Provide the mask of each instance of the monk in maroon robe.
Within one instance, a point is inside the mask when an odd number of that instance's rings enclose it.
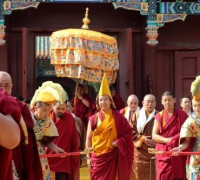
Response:
[[[51,111],[50,116],[53,120],[57,128],[59,135],[59,136],[55,138],[53,142],[59,147],[63,149],[66,152],[78,152],[79,150],[78,139],[78,135],[75,124],[75,120],[71,114],[70,112],[66,111],[66,103],[62,104],[59,103],[61,102],[56,102],[53,106],[53,111]],[[79,156],[67,156],[69,157],[48,158],[48,160],[50,167],[51,171],[54,171],[56,180],[75,180],[76,178],[77,173],[79,165]],[[47,154],[52,154],[52,151],[47,150]]]
[[[18,146],[14,149],[13,150],[13,155],[12,155],[17,173],[19,180],[23,179],[34,180],[42,180],[43,178],[41,165],[38,153],[36,142],[35,135],[33,131],[33,121],[29,110],[26,104],[15,98],[15,100],[21,111],[21,114],[25,123],[24,126],[26,132],[27,130],[27,137],[24,136],[25,132],[21,125],[20,124],[21,140]],[[10,76],[7,72],[0,71],[0,81],[3,88],[9,95],[11,95],[13,84],[12,85],[12,80]]]
[[[96,102],[99,112],[94,115],[90,117],[87,131],[86,148],[92,148],[94,152],[90,154],[92,155],[87,154],[87,163],[91,173],[91,180],[117,180],[115,179],[124,180],[129,180],[131,173],[131,167],[133,159],[133,152],[132,131],[131,127],[124,116],[114,109],[115,107],[113,103],[107,79],[106,73],[105,73],[102,80],[101,85],[98,96]]]
[[[118,111],[124,108],[125,106],[124,102],[119,94],[116,94],[112,97],[116,107],[116,111],[117,109]]]
[[[30,180],[41,180],[43,179],[41,163],[40,162],[36,140],[35,134],[33,130],[34,123],[33,122],[29,109],[26,104],[21,101],[17,99],[16,99],[21,110],[21,113],[27,128],[28,136],[28,144],[24,144],[25,138],[23,132],[21,128],[21,141],[19,145],[13,150],[13,160],[14,160],[19,179]]]
[[[18,123],[19,123],[21,115],[20,112],[20,110],[17,103],[14,98],[13,98],[8,94],[1,88],[0,89],[0,113],[2,113],[4,115],[12,115],[13,119],[9,119],[14,121],[14,120]],[[11,146],[6,148],[0,145],[0,179],[3,180],[13,180],[12,161],[12,153]],[[12,127],[13,131],[10,131],[14,133],[9,135],[16,137],[17,137],[14,130]],[[11,126],[8,128],[11,130]],[[19,134],[19,129],[17,129],[18,131]],[[1,82],[0,84],[1,86]],[[16,135],[13,135],[14,134]],[[11,149],[8,149],[9,148]]]
[[[133,147],[132,134],[132,130],[126,119],[118,112],[114,110],[112,112],[114,119],[115,126],[117,131],[117,137],[116,142],[118,147],[116,147],[112,150],[106,153],[100,155],[96,155],[93,152],[91,157],[94,164],[94,165],[91,169],[92,180],[99,180],[97,179],[106,180],[115,180],[117,176],[119,180],[128,179],[126,180],[130,179],[131,170],[131,166],[133,161]],[[91,127],[93,132],[96,129],[97,125],[98,115],[96,114],[90,118]],[[103,122],[104,116],[100,110],[100,116]]]
[[[161,151],[169,151],[178,146],[179,142],[180,130],[183,123],[184,123],[188,116],[185,112],[179,109],[174,108],[175,99],[173,93],[169,91],[167,91],[163,93],[162,98],[162,103],[164,107],[164,110],[158,113],[155,117],[154,125],[152,135],[153,139],[157,142],[156,146],[156,150]],[[167,180],[180,179],[185,180],[186,178],[185,166],[186,162],[186,157],[182,156],[178,156],[162,155],[158,154],[160,155],[156,155],[156,164],[157,180]]]
[[[124,108],[125,106],[125,104],[123,100],[120,95],[116,93],[116,88],[113,86],[111,86],[110,89],[112,97],[113,100],[116,108],[117,111],[118,109],[118,111]]]
[[[76,92],[76,98],[74,100],[74,112],[75,116],[79,117],[82,121],[84,125],[85,129],[87,129],[88,121],[89,117],[93,115],[95,113],[96,109],[96,105],[94,101],[90,98],[88,94],[85,94],[85,93],[84,89],[82,85],[79,85],[78,92]]]

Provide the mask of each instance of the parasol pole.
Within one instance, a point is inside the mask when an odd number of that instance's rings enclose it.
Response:
[[[89,29],[89,25],[88,24],[90,23],[90,19],[88,17],[88,13],[89,9],[87,6],[85,16],[83,20],[82,19],[83,23],[83,24],[81,28],[83,29],[87,29],[88,30]],[[88,89],[87,82],[86,80],[83,80],[84,90],[86,94],[88,93]]]
[[[75,88],[75,92],[74,105],[74,114],[76,114],[76,106],[78,99],[77,97],[78,89],[80,83],[80,79],[77,79]]]
[[[77,97],[76,93],[78,92],[78,88],[80,83],[80,79],[77,79],[75,89],[75,95],[76,99]]]
[[[86,95],[87,93],[88,95],[88,82],[85,80],[83,80],[84,91]]]
[[[90,19],[88,17],[88,13],[89,9],[87,6],[85,16],[83,20],[82,19],[83,23],[83,24],[81,28],[84,29],[89,29],[88,23],[89,24],[90,23]],[[74,114],[76,114],[76,108],[77,98],[76,93],[78,92],[78,88],[80,81],[80,80],[79,78],[76,82],[75,92],[74,105]]]
[[[200,157],[200,152],[179,152],[165,151],[159,151],[153,148],[148,148],[148,153],[152,154],[156,154],[169,155],[173,156],[182,155],[199,155]],[[175,154],[175,155],[172,154],[176,153]]]

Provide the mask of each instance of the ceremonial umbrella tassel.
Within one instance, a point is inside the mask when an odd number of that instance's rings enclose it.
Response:
[[[82,80],[89,82],[101,82],[104,73],[108,74],[107,75],[108,83],[111,84],[115,82],[119,68],[118,53],[119,53],[116,38],[112,37],[99,32],[88,30],[88,24],[90,21],[88,18],[88,9],[87,7],[85,17],[83,20],[84,24],[81,29],[70,29],[60,30],[52,33],[50,40],[51,64],[55,65],[54,66],[57,77],[66,77],[70,78],[77,79],[76,88],[76,92],[78,87],[79,81]]]

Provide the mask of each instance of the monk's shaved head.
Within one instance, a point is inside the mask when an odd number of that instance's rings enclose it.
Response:
[[[6,73],[8,72],[0,71],[0,80],[10,80],[12,83],[12,80],[10,74]]]
[[[156,100],[155,96],[151,94],[147,94],[146,96],[145,94],[143,101],[150,99],[155,100],[156,102]]]
[[[148,95],[145,95],[142,103],[145,110],[145,111],[150,113],[155,109],[156,105],[156,100],[155,96],[151,94],[146,94]]]
[[[131,112],[134,113],[138,107],[139,100],[137,96],[133,94],[129,96],[127,100],[127,104],[130,109]]]
[[[12,86],[13,86],[11,77],[7,72],[1,71],[0,72],[0,87],[4,89],[7,93],[11,95],[12,90]]]
[[[133,99],[138,101],[139,103],[138,97],[135,95],[133,94],[129,96],[127,100],[127,104],[129,100],[130,101],[133,100]]]

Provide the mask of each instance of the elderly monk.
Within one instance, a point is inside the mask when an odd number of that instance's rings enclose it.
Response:
[[[173,93],[170,91],[165,91],[162,95],[162,105],[164,106],[164,110],[158,113],[153,117],[155,117],[153,130],[152,135],[153,140],[157,142],[156,146],[156,150],[161,151],[169,151],[178,146],[179,142],[180,131],[181,127],[187,118],[188,116],[185,112],[181,110],[174,107],[176,100]],[[185,180],[186,178],[185,167],[186,158],[182,156],[174,157],[170,157],[172,156],[158,154],[157,156],[156,154],[156,164],[157,180],[169,180],[180,179]]]
[[[133,116],[135,113],[135,112],[139,111],[140,107],[139,109],[138,103],[139,105],[139,100],[137,96],[133,94],[132,94],[128,97],[127,102],[127,107],[124,107],[126,108],[120,110],[120,113],[124,115],[124,117],[128,120],[126,121],[131,122],[131,120]],[[131,123],[130,124],[131,126]]]
[[[8,94],[2,89],[3,88],[0,88],[0,174],[1,180],[13,180],[12,159],[12,149],[18,145],[20,140],[20,130],[17,124],[20,120],[21,114],[20,115],[20,110],[18,106],[16,101]],[[0,83],[1,87],[5,86]]]
[[[148,148],[152,148],[155,147],[156,143],[152,139],[152,132],[154,121],[154,115],[158,112],[155,110],[156,104],[156,100],[154,95],[148,94],[144,97],[144,98],[142,102],[143,106],[140,110],[135,113],[130,123],[132,124],[133,130],[134,151],[133,172],[133,177],[131,177],[131,180],[140,180],[149,179],[154,180],[156,179],[155,166],[155,155],[149,154],[148,152]]]
[[[45,148],[47,148],[56,153],[62,153],[66,152],[64,150],[53,143],[53,139],[57,137],[59,135],[56,127],[53,121],[49,116],[50,111],[52,108],[52,104],[57,101],[62,101],[62,102],[66,100],[66,94],[67,93],[63,92],[63,88],[58,83],[54,83],[51,81],[47,81],[42,84],[42,86],[37,89],[31,101],[30,108],[33,110],[31,114],[34,124],[34,132],[36,136],[38,151],[40,155],[46,155]],[[43,174],[43,180],[52,180],[52,176],[50,170],[47,158],[40,158]]]
[[[105,73],[101,85],[98,98],[97,96],[97,104],[99,108],[99,112],[94,115],[90,117],[88,127],[86,139],[86,148],[93,148],[93,152],[90,157],[88,154],[88,164],[91,174],[91,180],[112,180],[121,179],[129,180],[131,172],[131,166],[133,159],[133,151],[132,130],[126,119],[117,111],[113,109],[113,103],[107,80]]]
[[[13,151],[13,158],[15,165],[17,173],[17,175],[20,180],[23,179],[33,180],[37,179],[38,180],[42,180],[42,170],[41,168],[39,156],[37,148],[35,135],[33,129],[33,122],[29,109],[26,105],[26,104],[15,98],[17,102],[17,106],[20,108],[22,117],[21,117],[25,123],[23,129],[21,125],[20,127],[21,133],[21,139],[20,143]],[[1,71],[0,72],[0,85],[7,93],[11,95],[13,86],[11,77],[7,72]]]

